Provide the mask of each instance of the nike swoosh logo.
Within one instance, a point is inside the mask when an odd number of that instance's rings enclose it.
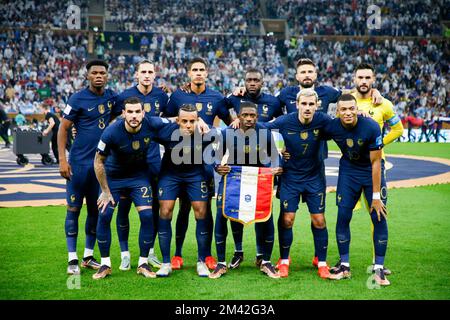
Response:
[[[166,234],[168,232],[159,232],[160,235]]]
[[[293,102],[291,99],[290,103],[293,104],[297,103],[296,102],[295,99]]]
[[[201,236],[202,235],[208,234],[208,232],[201,232]]]
[[[296,132],[288,132],[288,135],[296,134]]]
[[[89,112],[95,109],[95,107],[91,108],[88,108],[88,110]]]
[[[248,102],[246,100],[242,100],[241,98],[240,102],[243,103],[244,102]]]
[[[125,146],[121,146],[118,148],[122,149],[127,147],[129,145],[123,145]]]
[[[78,234],[76,233],[78,232],[70,233],[72,232],[68,232],[68,235],[71,236]]]

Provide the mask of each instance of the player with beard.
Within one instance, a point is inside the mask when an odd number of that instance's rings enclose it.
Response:
[[[403,134],[403,126],[401,121],[394,111],[392,102],[385,98],[382,100],[381,104],[374,104],[370,96],[375,80],[375,69],[369,64],[364,63],[357,66],[355,70],[354,83],[357,91],[352,95],[356,98],[358,110],[366,112],[379,124],[381,131],[386,123],[390,129],[389,133],[383,138],[383,145],[387,145],[393,142]],[[385,175],[385,154],[382,150],[382,162],[381,160],[382,171]],[[382,186],[381,193],[382,199],[387,199],[387,189]],[[388,268],[384,267],[384,274],[389,275],[392,273]],[[376,264],[374,260],[373,265]]]
[[[125,100],[130,97],[138,97],[143,103],[146,118],[160,116],[165,110],[169,98],[167,94],[161,89],[153,85],[156,76],[154,62],[145,59],[136,64],[135,75],[138,83],[137,85],[127,89],[118,96],[118,108],[123,109]],[[131,206],[131,199],[124,196],[122,196],[118,206],[118,211],[116,219],[116,224],[121,252],[121,264],[119,269],[124,271],[130,269],[130,254],[128,250],[129,222],[128,216]],[[149,170],[148,175],[151,179],[152,191],[157,190],[158,176],[161,166],[160,145],[152,140],[148,149],[147,160]],[[158,219],[159,219],[159,203],[157,193],[153,193],[153,219],[154,232],[148,260],[153,267],[159,268],[161,264],[154,252],[154,242],[156,235]]]
[[[156,274],[151,269],[148,263],[149,250],[153,241],[152,190],[148,172],[147,155],[153,139],[167,126],[171,125],[168,120],[157,117],[146,118],[143,104],[138,97],[129,97],[124,102],[123,118],[117,121],[107,128],[102,135],[97,148],[97,153],[94,161],[95,173],[101,187],[102,192],[98,198],[97,203],[100,211],[97,229],[98,244],[101,254],[101,268],[93,275],[93,279],[101,279],[111,274],[111,262],[109,257],[111,242],[111,230],[110,225],[115,208],[122,194],[131,199],[135,205],[141,222],[139,237],[140,256],[138,263],[137,273],[147,278],[155,278]]]

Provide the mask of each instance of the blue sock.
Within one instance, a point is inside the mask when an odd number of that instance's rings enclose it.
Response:
[[[85,243],[85,247],[89,249],[94,249],[95,244],[97,237],[96,233],[98,220],[98,209],[96,203],[94,204],[87,204],[87,214],[85,226],[86,239]]]
[[[159,215],[159,208],[160,210],[159,202],[158,198],[153,197],[152,207],[153,227],[152,239],[152,243],[151,248],[153,248],[155,243],[156,238],[158,229]],[[154,190],[159,190],[157,189],[156,189]]]
[[[116,219],[116,226],[119,242],[121,252],[122,251],[129,251],[128,245],[129,233],[129,213],[132,203],[131,199],[127,197],[128,198],[121,198],[119,203],[118,208]]]
[[[292,228],[285,228],[282,223],[282,215],[279,216],[278,223],[279,242],[280,248],[280,258],[283,259],[288,259],[289,257],[290,248],[292,244],[293,240],[293,235]]]
[[[259,244],[262,251],[257,251],[263,254],[263,259],[266,261],[270,261],[273,249],[274,239],[274,232],[273,217],[271,216],[266,222],[256,223],[255,226],[255,232],[257,235],[260,234],[260,241],[263,242]],[[258,235],[257,240],[258,242]]]
[[[176,246],[175,255],[182,257],[182,248],[189,223],[189,216],[191,205],[189,199],[183,198],[180,202],[180,206],[176,222],[176,240],[175,242]]]
[[[111,228],[110,226],[114,210],[114,208],[108,205],[104,212],[99,214],[98,218],[97,231],[97,240],[99,249],[102,257],[110,257],[111,235]]]
[[[262,227],[259,227],[259,225],[265,224],[261,222],[262,223],[255,223],[255,229],[256,247],[256,254],[263,254],[264,252],[264,231]]]
[[[170,263],[170,247],[172,235],[171,220],[172,219],[162,219],[160,216],[158,224],[158,231],[159,243],[161,251],[163,258],[163,263]]]
[[[139,239],[140,257],[148,257],[149,251],[153,244],[153,224],[152,209],[145,209],[140,211],[139,212],[140,222],[141,222],[139,234]]]
[[[311,222],[311,229],[313,234],[315,251],[315,256],[319,257],[317,261],[326,262],[327,255],[328,237],[328,232],[327,227],[326,227],[322,229],[316,228]]]
[[[382,215],[380,221],[378,221],[378,217],[375,211],[371,212],[371,217],[374,228],[373,236],[373,240],[375,252],[375,264],[384,265],[384,261],[386,253],[388,240],[388,228],[386,219]]]
[[[65,222],[65,230],[67,246],[68,252],[76,252],[77,243],[78,229],[78,219],[80,214],[79,207],[78,209],[77,207],[78,211],[73,211],[67,210]]]
[[[235,251],[242,251],[243,233],[243,225],[240,223],[233,221],[230,220],[230,223],[233,237],[235,246]]]
[[[214,223],[212,213],[211,205],[211,201],[209,201],[207,205],[207,210],[205,219],[206,219],[208,235],[207,245],[206,252],[206,256],[212,256],[211,249],[212,245],[213,233],[214,227]]]
[[[206,218],[202,219],[197,219],[196,228],[196,236],[198,248],[198,261],[205,261],[206,256],[207,252],[207,244],[209,237],[209,233],[207,227],[208,222],[207,222]]]
[[[340,256],[341,262],[349,263],[349,250],[351,238],[350,227],[350,222],[352,217],[352,213],[353,209],[339,206],[338,209],[338,214],[336,226],[336,239]]]
[[[226,241],[228,230],[227,226],[227,222],[228,220],[224,217],[223,217],[221,208],[217,208],[217,211],[215,227],[215,237],[217,257],[219,262],[223,262],[226,261]]]

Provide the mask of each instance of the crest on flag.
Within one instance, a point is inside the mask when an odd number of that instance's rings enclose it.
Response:
[[[267,221],[271,216],[272,203],[273,176],[270,168],[261,167],[235,166],[231,166],[231,170],[229,174],[224,177],[224,188],[222,202],[223,215],[227,218],[245,225],[254,223]]]

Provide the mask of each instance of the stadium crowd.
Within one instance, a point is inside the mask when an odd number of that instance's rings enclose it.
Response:
[[[259,0],[244,1],[240,2],[215,0],[211,1],[193,0],[186,1],[174,0],[169,0],[147,1],[143,0],[133,1],[105,0],[106,16],[106,20],[115,24],[118,31],[151,32],[198,32],[247,34],[250,26],[259,24],[260,12],[258,6]]]
[[[337,1],[321,0],[315,1],[313,6],[310,1],[304,0],[278,0],[274,1],[267,1],[267,11],[271,18],[286,18],[293,34],[306,35],[367,35],[406,36],[415,36],[442,35],[441,20],[450,20],[449,0],[430,1],[415,0],[409,1],[394,0],[368,1],[349,1],[341,0]],[[380,28],[371,30],[367,29],[367,18],[373,13],[367,14],[366,11],[371,4],[375,4],[380,8],[381,24]]]
[[[67,23],[68,17],[67,10],[69,6],[73,4],[79,6],[81,17],[81,28],[85,28],[86,24],[86,19],[88,7],[88,0],[76,0],[54,1],[45,1],[39,0],[35,1],[23,0],[18,0],[16,1],[2,1],[0,5],[0,15],[2,19],[0,26],[13,27],[56,28],[63,29],[67,28]]]
[[[265,90],[275,93],[288,83],[295,83],[295,68],[285,69],[280,51],[287,51],[287,66],[293,66],[299,57],[311,57],[319,66],[319,79],[322,83],[342,88],[349,88],[354,67],[362,61],[374,64],[377,69],[377,86],[381,92],[395,102],[398,114],[429,106],[434,107],[437,111],[444,107],[445,112],[449,114],[449,75],[448,43],[425,40],[415,41],[385,41],[379,42],[355,40],[335,41],[306,40],[301,37],[286,41],[281,49],[273,37],[227,36],[176,36],[159,34],[149,38],[145,50],[128,56],[115,54],[108,49],[113,45],[105,43],[106,49],[97,57],[106,59],[111,64],[109,86],[119,92],[132,85],[134,78],[134,63],[145,57],[157,63],[158,85],[165,84],[172,90],[186,81],[185,61],[197,56],[204,56],[210,64],[210,86],[225,93],[242,84],[243,74],[248,67],[259,67],[265,70]],[[0,96],[7,112],[20,112],[27,114],[39,111],[38,105],[44,101],[53,105],[63,105],[70,95],[85,85],[82,66],[87,58],[87,38],[84,34],[58,35],[52,31],[40,32],[14,30],[0,33]],[[97,46],[103,45],[99,39]]]

